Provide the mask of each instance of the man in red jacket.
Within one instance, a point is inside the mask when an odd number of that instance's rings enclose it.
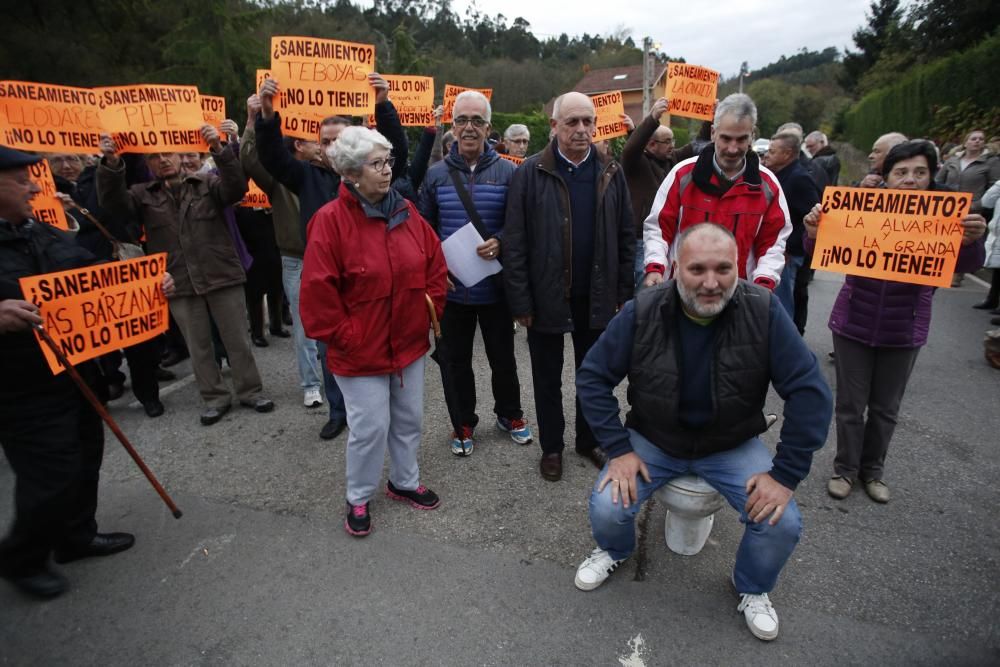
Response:
[[[771,289],[777,287],[784,265],[785,242],[792,229],[787,205],[775,175],[759,165],[757,154],[749,150],[757,118],[756,106],[748,95],[732,94],[717,105],[712,130],[712,146],[706,146],[697,157],[682,161],[672,169],[660,187],[644,225],[645,285],[650,286],[663,282],[666,269],[674,259],[673,241],[684,228],[703,222],[714,222],[731,231],[737,240],[739,277]]]

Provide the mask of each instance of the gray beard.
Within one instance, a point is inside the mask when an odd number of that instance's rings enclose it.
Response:
[[[738,280],[733,282],[732,286],[722,294],[722,298],[718,303],[707,305],[702,305],[698,303],[695,293],[688,290],[683,284],[680,279],[676,279],[675,284],[682,302],[689,313],[701,318],[708,318],[715,317],[722,312],[732,298],[738,284]]]

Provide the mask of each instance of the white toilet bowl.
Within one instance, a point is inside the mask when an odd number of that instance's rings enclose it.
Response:
[[[666,545],[672,551],[681,555],[694,555],[700,552],[708,538],[713,526],[714,514],[726,504],[722,495],[701,478],[694,475],[686,475],[672,479],[656,492],[657,497],[667,508],[664,530]]]

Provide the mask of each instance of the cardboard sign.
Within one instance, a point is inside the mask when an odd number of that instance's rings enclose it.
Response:
[[[47,160],[42,160],[41,162],[28,166],[29,178],[42,190],[32,198],[32,217],[39,222],[43,222],[63,230],[68,230],[69,226],[63,205],[55,195],[57,191],[54,181],[53,175]]]
[[[287,111],[282,108],[284,94],[279,84],[279,91],[273,102],[274,110],[280,110],[282,135],[315,142],[318,138],[321,122],[324,116],[312,114],[305,114],[293,111]],[[256,90],[260,90],[261,85],[265,79],[271,78],[271,70],[263,69],[256,69]]]
[[[518,166],[523,163],[525,158],[523,158],[501,153],[498,156],[513,163]]]
[[[96,92],[88,89],[18,81],[0,81],[0,144],[21,150],[63,153],[94,154],[99,153],[99,137],[102,131]]]
[[[173,152],[207,152],[208,148],[201,135],[200,129],[204,122],[198,90],[195,86],[140,84],[139,85],[95,88],[102,125],[107,132],[111,133],[119,152],[146,153]]]
[[[248,191],[238,206],[248,208],[271,208],[271,204],[267,195],[256,183],[252,178],[248,180]]]
[[[971,194],[965,193],[833,187],[826,187],[823,197],[823,210],[813,255],[812,268],[822,270],[907,283],[943,287],[950,286],[963,235],[961,220],[971,205]]]
[[[39,307],[44,327],[73,365],[146,340],[166,331],[168,324],[168,305],[161,286],[166,267],[166,252],[125,261],[100,264],[91,267],[21,278],[20,282],[25,298]],[[62,372],[63,367],[40,337],[38,341],[54,375]]]
[[[225,98],[220,96],[200,95],[200,103],[204,122],[209,124],[221,131],[220,126],[222,121],[226,119],[226,107]]]
[[[628,129],[622,118],[625,112],[622,93],[618,91],[611,92],[590,96],[594,104],[596,115],[594,142],[612,139],[616,137],[628,135]]]
[[[471,88],[453,85],[454,84],[445,84],[443,100],[444,114],[442,120],[443,123],[451,123],[453,119],[452,113],[456,97],[463,91],[471,90],[475,90],[483,94],[487,99],[491,100],[492,96],[492,88]]]
[[[276,78],[284,91],[283,108],[307,114],[323,116],[337,114],[366,116],[374,111],[375,92],[368,82],[367,75],[374,71],[375,49],[372,45],[309,37],[274,36],[271,41],[271,75]]]
[[[668,65],[668,78],[665,96],[670,100],[667,113],[702,120],[713,120],[715,103],[717,96],[719,73],[706,67],[671,61]]]
[[[398,113],[402,126],[422,127],[433,126],[435,122],[433,117],[434,83],[433,77],[409,75],[400,75],[382,74],[389,86],[389,97]],[[373,128],[376,124],[374,114],[369,114],[368,119],[368,126]]]

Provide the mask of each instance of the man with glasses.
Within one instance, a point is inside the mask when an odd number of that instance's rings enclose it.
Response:
[[[644,275],[642,240],[643,223],[651,208],[658,188],[676,162],[674,151],[674,135],[669,126],[660,124],[660,119],[668,107],[668,99],[661,97],[654,102],[649,114],[629,136],[622,151],[621,162],[631,197],[637,245],[634,267],[634,282],[638,288]]]
[[[475,380],[472,365],[473,346],[477,322],[482,333],[486,354],[490,365],[496,428],[509,434],[514,443],[525,445],[532,442],[532,434],[522,412],[510,312],[496,276],[490,276],[473,285],[466,285],[453,276],[441,322],[446,352],[441,379],[454,382],[459,405],[448,406],[462,426],[461,433],[452,433],[451,452],[458,456],[469,456],[474,448],[474,430],[477,425]],[[501,241],[508,187],[515,168],[511,162],[503,159],[486,140],[490,131],[491,106],[488,99],[477,91],[464,91],[456,97],[452,130],[456,140],[444,159],[430,167],[425,177],[418,204],[421,214],[437,231],[442,241],[471,222],[485,240],[474,251],[484,262],[501,259]]]
[[[555,137],[544,150],[526,159],[514,174],[509,192],[504,233],[504,276],[508,302],[517,322],[527,330],[542,456],[539,466],[542,477],[552,482],[561,479],[565,424],[562,397],[564,335],[571,332],[574,349],[574,368],[579,368],[586,354],[622,304],[633,296],[634,223],[630,198],[620,164],[598,153],[593,144],[596,114],[590,97],[573,91],[558,97],[550,121]],[[575,450],[600,469],[606,460],[576,400]]]
[[[251,350],[246,324],[246,304],[243,287],[246,277],[223,214],[223,209],[240,201],[248,188],[236,152],[223,147],[217,129],[207,124],[200,129],[218,169],[219,175],[200,173],[182,175],[180,156],[176,153],[152,153],[146,159],[154,181],[126,187],[124,168],[111,136],[101,135],[100,145],[103,156],[97,174],[98,193],[101,205],[116,215],[135,217],[145,228],[149,252],[167,252],[167,269],[176,279],[175,297],[170,300],[170,310],[187,342],[199,391],[206,406],[199,419],[204,426],[215,424],[230,410],[232,397],[214,357],[209,314],[216,324],[227,353],[239,402],[259,412],[272,412],[275,403],[263,396],[261,378]]]
[[[507,149],[507,154],[516,157],[522,158],[526,157],[530,140],[530,133],[526,125],[522,124],[511,124],[505,131],[503,137],[503,142]]]

